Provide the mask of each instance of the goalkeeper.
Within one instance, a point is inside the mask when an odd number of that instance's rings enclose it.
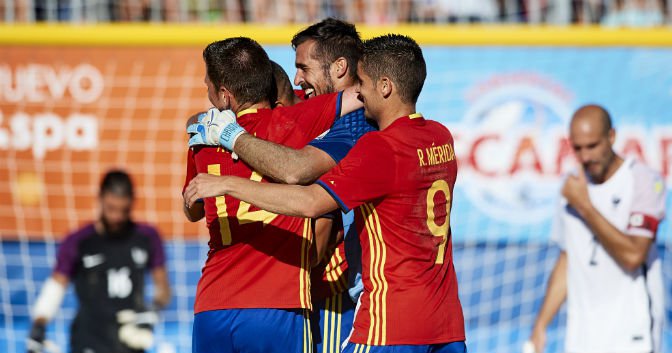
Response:
[[[170,290],[165,267],[165,256],[162,242],[155,228],[144,224],[134,223],[130,218],[134,197],[133,186],[129,175],[122,171],[110,171],[103,178],[99,192],[100,216],[95,222],[88,224],[65,238],[58,250],[56,265],[52,275],[46,281],[33,307],[33,323],[26,346],[29,352],[49,351],[45,341],[46,324],[56,315],[69,283],[73,282],[80,307],[71,326],[70,351],[74,353],[86,352],[105,353],[141,352],[152,345],[153,338],[151,328],[157,318],[153,310],[165,307],[169,301]],[[153,303],[149,305],[144,304],[146,271],[151,273],[155,288]]]

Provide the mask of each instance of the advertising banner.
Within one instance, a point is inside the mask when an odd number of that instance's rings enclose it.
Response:
[[[189,115],[209,108],[200,47],[20,47],[4,48],[0,64],[0,185],[1,209],[0,236],[52,236],[57,237],[95,216],[97,188],[101,174],[109,168],[125,168],[133,175],[138,186],[137,218],[158,224],[165,236],[202,234],[204,229],[183,220],[181,190],[183,185],[186,150],[184,124]],[[452,215],[455,235],[463,240],[547,240],[549,223],[563,177],[574,168],[573,150],[566,140],[568,122],[574,109],[585,103],[601,104],[611,112],[617,132],[616,151],[642,159],[665,176],[669,187],[672,167],[672,74],[672,49],[663,48],[467,47],[428,46],[423,48],[429,73],[417,109],[427,117],[444,123],[454,134],[460,168]],[[280,63],[293,78],[293,50],[288,46],[267,46],[270,57]],[[664,223],[659,241],[670,241],[670,227]]]

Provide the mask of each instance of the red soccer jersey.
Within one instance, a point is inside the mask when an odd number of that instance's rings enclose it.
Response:
[[[310,308],[309,251],[312,239],[310,220],[273,214],[229,196],[204,199],[206,222],[210,232],[209,253],[198,285],[194,313],[211,310],[239,308]],[[340,95],[331,93],[291,107],[281,107],[271,110],[267,109],[249,110],[238,113],[237,121],[248,132],[262,139],[299,149],[331,126],[334,120],[340,113]],[[233,161],[230,153],[218,147],[197,147],[190,152],[185,188],[196,173],[207,173],[219,175],[232,175],[264,182],[262,175],[252,171],[248,165],[241,161]]]
[[[344,159],[318,181],[346,211],[355,207],[356,224],[362,248],[362,272],[364,289],[350,342],[372,345],[416,345],[455,342],[465,340],[464,322],[453,263],[450,224],[451,196],[457,173],[457,167],[451,133],[442,124],[426,120],[418,113],[397,120],[384,130],[365,134]]]
[[[334,296],[347,290],[348,282],[348,264],[345,257],[344,244],[342,239],[335,247],[327,249],[325,259],[314,267],[311,272],[311,296],[313,300],[323,300]],[[294,89],[294,94],[302,100],[307,100],[304,89]],[[334,227],[342,227],[342,224],[338,224],[334,223]]]
[[[311,296],[313,300],[324,300],[347,290],[348,282],[348,264],[345,260],[344,242],[340,241],[335,247],[328,249],[324,260],[311,270]]]
[[[295,95],[296,96],[302,100],[304,101],[308,99],[306,99],[305,91],[302,89],[295,89],[293,90]]]

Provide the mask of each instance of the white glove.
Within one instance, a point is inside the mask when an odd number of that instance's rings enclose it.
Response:
[[[535,350],[534,344],[529,340],[525,342],[522,347],[522,353],[536,353]]]
[[[118,335],[120,341],[132,349],[141,350],[149,349],[154,344],[154,338],[152,328],[158,321],[158,314],[154,311],[138,312],[128,309],[117,312],[117,321],[121,324]]]
[[[200,116],[197,123],[192,124],[187,127],[187,133],[193,134],[189,141],[189,146],[202,145],[209,145],[213,146],[220,145],[230,151],[232,151],[236,140],[245,130],[237,123],[235,114],[230,110],[219,111],[217,108],[211,108],[208,112]]]
[[[131,348],[137,350],[144,350],[148,349],[153,345],[154,341],[153,333],[151,329],[147,328],[140,327],[135,324],[131,323],[132,324],[125,324],[120,327],[119,334],[119,340],[126,345]]]

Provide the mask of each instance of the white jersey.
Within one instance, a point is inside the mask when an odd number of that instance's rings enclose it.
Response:
[[[553,224],[552,239],[566,252],[568,264],[567,275],[567,322],[565,350],[572,353],[605,352],[660,352],[660,339],[664,314],[663,297],[664,293],[661,264],[654,242],[650,250],[645,266],[631,273],[625,271],[607,252],[582,221],[574,209],[568,206],[566,200],[562,200]],[[665,189],[661,176],[635,160],[627,159],[619,168],[614,175],[602,184],[589,184],[588,189],[592,204],[612,225],[629,236],[655,237],[656,230],[665,213]]]

